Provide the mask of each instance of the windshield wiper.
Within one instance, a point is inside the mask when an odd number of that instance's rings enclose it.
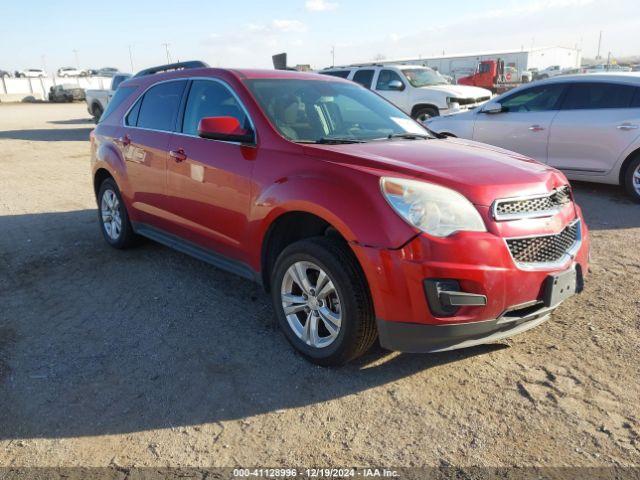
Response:
[[[423,139],[428,139],[432,138],[431,136],[424,134],[414,133],[410,133],[406,132],[404,133],[400,133],[392,134],[388,135],[387,139],[401,138],[406,139],[414,140]]]
[[[315,141],[314,143],[321,144],[347,144],[364,143],[366,141],[352,138],[338,138],[328,137],[324,137]]]

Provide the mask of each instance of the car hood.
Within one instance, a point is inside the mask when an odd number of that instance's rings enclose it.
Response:
[[[458,85],[433,85],[435,86],[421,87],[420,89],[434,90],[442,92],[454,98],[477,98],[490,96],[492,95],[491,91],[483,88],[470,86]]]
[[[490,206],[495,199],[548,192],[568,182],[562,173],[555,169],[518,154],[495,147],[467,140],[448,138],[449,139],[376,141],[359,144],[329,145],[304,145],[305,153],[329,161],[353,168],[357,168],[379,176],[396,176],[416,178],[448,187],[460,192],[476,205]]]

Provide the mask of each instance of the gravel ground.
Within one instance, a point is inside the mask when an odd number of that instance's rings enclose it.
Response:
[[[617,188],[588,184],[574,185],[592,231],[592,265],[585,292],[562,305],[548,323],[513,339],[461,351],[428,355],[396,354],[377,349],[359,361],[342,369],[324,369],[311,365],[295,354],[275,327],[268,297],[256,285],[151,242],[123,253],[109,248],[99,234],[90,177],[87,138],[92,127],[83,104],[0,105],[0,416],[0,466],[447,466],[627,466],[640,464],[640,377],[638,366],[640,330],[640,206],[630,203]]]

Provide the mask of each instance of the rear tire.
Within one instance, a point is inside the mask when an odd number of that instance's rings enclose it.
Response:
[[[130,222],[128,214],[120,192],[116,183],[112,178],[107,178],[101,184],[98,195],[98,218],[102,233],[104,238],[109,245],[117,249],[125,249],[130,247],[136,243],[137,237]]]
[[[624,177],[624,187],[629,196],[636,202],[640,204],[640,154],[627,166]]]
[[[371,346],[377,337],[373,305],[366,281],[354,255],[342,241],[328,237],[314,237],[290,244],[278,257],[271,277],[272,299],[279,324],[291,345],[313,363],[325,366],[342,365],[365,353]]]
[[[102,107],[98,104],[97,104],[92,107],[92,114],[94,119],[94,123],[96,123],[97,124],[101,117],[103,113],[103,111]]]

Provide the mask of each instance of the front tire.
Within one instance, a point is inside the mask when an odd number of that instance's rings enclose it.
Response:
[[[272,299],[279,324],[292,346],[313,363],[325,366],[341,365],[360,356],[370,348],[377,336],[372,300],[362,272],[352,252],[342,241],[328,237],[315,237],[299,241],[287,247],[277,259],[271,279]]]
[[[640,203],[640,154],[629,164],[625,172],[624,181],[624,185],[625,189],[628,194],[635,202]]]
[[[123,201],[119,190],[116,183],[111,177],[103,181],[100,187],[98,195],[98,216],[101,229],[104,238],[109,245],[117,249],[125,249],[133,245],[136,241],[136,237],[131,224]]]

